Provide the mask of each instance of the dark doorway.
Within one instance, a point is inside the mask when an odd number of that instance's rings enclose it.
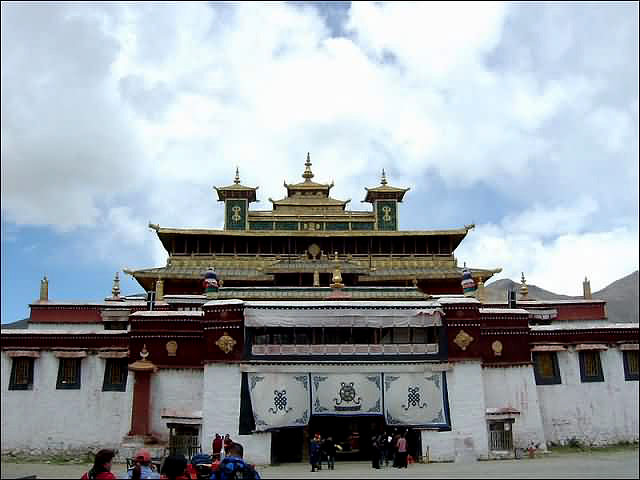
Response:
[[[311,438],[318,431],[324,439],[331,435],[335,443],[341,447],[341,451],[336,452],[336,461],[355,461],[371,459],[371,440],[373,436],[384,432],[385,424],[382,416],[312,416],[308,428],[309,438]]]
[[[272,431],[271,450],[271,463],[276,464],[292,462],[301,462],[303,459],[304,430],[301,426],[300,428],[288,428]]]

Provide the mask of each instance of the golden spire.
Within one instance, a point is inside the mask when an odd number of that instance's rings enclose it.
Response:
[[[308,151],[307,156],[307,158],[305,164],[305,170],[302,176],[305,180],[306,182],[310,182],[314,175],[311,170],[311,166],[310,155]]]
[[[240,168],[236,167],[236,172],[234,182],[234,184],[240,184],[239,169]]]
[[[112,297],[117,300],[120,296],[120,288],[119,284],[120,282],[119,278],[119,274],[120,273],[116,272],[115,275],[113,282],[112,293]]]
[[[520,291],[521,297],[522,299],[526,299],[528,294],[528,288],[526,284],[526,280],[523,272],[521,272],[521,282]]]
[[[381,183],[382,186],[387,185],[386,175],[385,172],[384,167],[382,170]]]

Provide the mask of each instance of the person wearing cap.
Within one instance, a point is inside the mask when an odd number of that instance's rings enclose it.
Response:
[[[93,467],[82,475],[81,480],[110,480],[118,478],[111,472],[112,460],[115,455],[114,450],[102,449],[96,453]]]
[[[151,454],[149,450],[143,448],[137,451],[134,457],[134,461],[136,465],[136,467],[129,469],[125,478],[131,479],[134,473],[134,469],[139,466],[140,468],[140,479],[159,479],[160,477],[159,473],[154,469],[151,463]]]

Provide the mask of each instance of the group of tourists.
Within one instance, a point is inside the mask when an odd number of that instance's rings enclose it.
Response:
[[[181,454],[166,456],[159,471],[153,464],[150,451],[146,449],[140,449],[133,458],[134,465],[125,472],[121,478],[134,480],[147,479],[178,480],[196,480],[202,478],[214,480],[260,480],[260,476],[254,466],[245,462],[243,458],[243,446],[231,440],[228,434],[223,440],[220,435],[220,449],[216,452],[215,448],[217,444],[215,438],[213,457],[205,454],[197,454],[192,457],[190,464],[185,456]],[[119,478],[111,471],[115,450],[104,449],[96,452],[93,467],[82,475],[81,480],[110,480]],[[202,470],[197,468],[204,461],[208,467],[203,478]],[[221,450],[224,452],[224,458],[220,459]],[[213,460],[217,454],[217,460]]]
[[[393,435],[387,432],[372,436],[371,440],[372,452],[372,468],[379,469],[383,466],[388,466],[391,461],[394,468],[407,468],[408,464],[408,455],[406,435],[404,432],[397,432]]]
[[[309,455],[311,467],[311,473],[322,469],[322,464],[323,460],[326,460],[328,469],[333,470],[335,467],[335,460],[336,450],[340,448],[333,440],[332,436],[327,436],[324,440],[319,433],[316,433],[310,442]]]
[[[163,462],[161,472],[158,472],[152,462],[151,453],[146,449],[140,449],[134,456],[134,466],[126,471],[121,478],[134,480],[147,479],[186,480],[192,480],[188,470],[188,463],[185,455],[172,455],[165,458]],[[113,458],[115,457],[115,450],[103,449],[96,453],[93,465],[91,469],[83,474],[80,480],[108,480],[117,479],[116,475],[111,472]]]

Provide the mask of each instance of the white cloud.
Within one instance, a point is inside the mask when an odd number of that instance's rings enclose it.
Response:
[[[211,186],[230,183],[237,164],[244,184],[260,185],[258,208],[269,209],[268,197],[283,197],[282,181],[298,182],[307,150],[311,152],[317,181],[336,181],[333,196],[353,199],[353,208],[362,208],[363,187],[377,182],[380,169],[385,166],[393,183],[412,187],[405,214],[425,216],[422,203],[433,187],[425,179],[438,179],[446,193],[486,185],[486,195],[501,199],[498,227],[486,224],[497,214],[490,210],[467,241],[471,252],[493,252],[494,257],[477,257],[482,265],[526,264],[515,246],[528,240],[536,262],[554,261],[566,238],[593,242],[617,231],[632,244],[638,213],[638,111],[637,80],[637,7],[507,5],[499,2],[459,4],[440,2],[353,3],[349,12],[345,37],[336,38],[317,9],[281,4],[132,4],[86,7],[7,4],[2,5],[2,219],[21,225],[48,225],[58,229],[80,228],[99,245],[106,262],[120,254],[123,243],[132,261],[165,263],[157,239],[146,227],[148,220],[164,225],[221,227],[222,213]],[[529,270],[543,272],[543,266],[528,261]],[[423,217],[421,228],[437,227]]]

